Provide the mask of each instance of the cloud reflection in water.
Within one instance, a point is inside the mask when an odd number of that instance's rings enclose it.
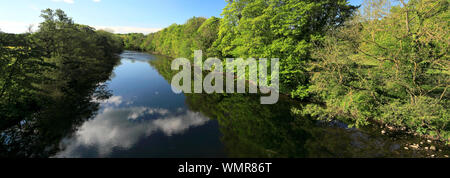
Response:
[[[119,105],[122,101],[121,97],[112,97],[113,99],[104,104],[105,108],[93,119],[84,123],[76,133],[74,137],[63,140],[61,146],[64,150],[56,155],[56,157],[78,157],[82,156],[76,151],[81,147],[95,147],[100,157],[104,157],[111,153],[114,147],[118,147],[124,149],[129,149],[141,139],[147,137],[157,132],[162,132],[167,136],[171,136],[176,134],[180,134],[192,127],[197,127],[207,123],[209,119],[198,113],[187,110],[179,109],[174,113],[166,109],[157,108],[141,107],[113,108]]]

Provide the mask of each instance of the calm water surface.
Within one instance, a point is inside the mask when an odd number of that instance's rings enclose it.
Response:
[[[96,115],[82,124],[75,133],[61,141],[61,151],[54,157],[219,157],[398,157],[408,157],[425,156],[430,153],[402,149],[403,145],[412,141],[395,139],[379,134],[377,130],[365,132],[353,129],[347,129],[343,123],[320,123],[307,118],[303,119],[296,115],[292,108],[302,106],[298,103],[282,98],[277,105],[259,105],[259,96],[245,95],[226,95],[176,94],[172,92],[170,82],[171,78],[176,72],[170,70],[170,58],[143,53],[125,51],[121,56],[121,64],[116,67],[110,81],[106,83],[112,95],[109,99],[100,101],[101,106]]]
[[[221,136],[217,121],[211,119],[199,112],[191,111],[186,104],[186,95],[173,93],[169,84],[149,62],[159,59],[155,56],[143,53],[126,52],[121,55],[121,64],[115,68],[111,81],[107,82],[108,88],[114,95],[107,100],[101,102],[101,108],[94,118],[84,123],[74,137],[63,140],[65,150],[57,155],[63,157],[206,157],[222,157],[226,155],[220,140]]]

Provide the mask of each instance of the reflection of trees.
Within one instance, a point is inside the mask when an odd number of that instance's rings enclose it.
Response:
[[[187,97],[187,103],[191,110],[199,112],[212,119],[216,119],[219,124],[222,135],[222,140],[230,157],[260,157],[264,158],[279,157],[404,157],[420,156],[420,153],[414,153],[403,150],[400,146],[391,141],[389,137],[382,136],[372,131],[351,130],[336,126],[331,126],[327,123],[320,123],[310,118],[305,118],[295,114],[292,110],[295,108],[301,108],[303,104],[286,98],[281,97],[279,103],[272,105],[260,105],[260,96],[245,94],[215,94],[211,95],[203,94],[185,94]],[[170,70],[171,61],[167,58],[161,56],[160,59],[150,61],[151,65],[156,68],[163,77],[170,82],[172,78],[177,72]]]
[[[178,71],[175,71],[171,70],[171,65],[172,59],[168,57],[159,55],[155,55],[157,59],[148,61],[150,65],[156,69],[161,76],[162,76],[170,83],[172,79],[172,77],[178,73]]]
[[[0,141],[0,157],[49,157],[57,153],[60,148],[60,143],[63,138],[72,134],[88,119],[95,115],[99,108],[99,104],[93,101],[93,98],[105,99],[111,96],[110,91],[106,91],[106,86],[98,83],[106,81],[110,76],[115,63],[111,62],[110,64],[95,65],[95,63],[84,66],[85,72],[80,76],[76,71],[66,70],[55,70],[46,74],[57,80],[49,84],[43,84],[42,88],[44,88],[46,95],[40,110],[28,117],[24,118],[18,123],[1,130]],[[117,59],[110,61],[117,61]]]
[[[187,102],[191,109],[195,111],[199,111],[211,118],[217,119],[219,123],[221,131],[223,135],[222,140],[231,157],[304,157],[307,153],[304,148],[305,142],[310,135],[306,130],[301,127],[297,127],[294,118],[290,116],[289,103],[283,102],[276,105],[261,105],[257,96],[235,95],[201,95],[195,94],[187,96]]]
[[[187,94],[187,103],[191,110],[200,112],[209,117],[218,121],[222,135],[222,140],[230,157],[280,158],[301,157],[417,157],[423,157],[424,153],[405,150],[388,138],[368,130],[352,130],[319,122],[308,118],[302,118],[292,113],[291,108],[300,107],[301,104],[286,98],[280,100],[278,104],[272,105],[261,105],[258,96],[236,94],[226,95]],[[402,140],[402,142],[407,142],[407,140]]]

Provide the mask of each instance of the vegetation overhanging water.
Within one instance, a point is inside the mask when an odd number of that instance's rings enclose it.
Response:
[[[173,25],[157,33],[117,35],[75,23],[61,10],[44,10],[41,16],[44,20],[37,31],[24,34],[12,34],[0,33],[0,125],[1,157],[38,157],[69,156],[94,157],[137,156],[152,157],[203,156],[189,150],[199,150],[206,157],[222,156],[239,157],[447,157],[450,128],[448,89],[449,84],[448,37],[448,0],[416,0],[390,7],[387,0],[369,1],[359,13],[355,13],[357,7],[348,5],[345,0],[333,1],[256,1],[230,1],[223,13],[223,18],[192,18],[182,25]],[[127,51],[122,53],[123,49],[139,50],[175,57],[192,57],[194,50],[203,50],[205,57],[280,58],[281,70],[281,91],[291,97],[282,99],[278,104],[269,106],[259,105],[253,94],[187,94],[176,96],[169,92],[169,82],[176,71],[170,70],[170,58]],[[94,138],[78,137],[93,124],[136,130],[143,133],[128,136],[135,139],[126,141],[114,133],[106,134],[111,140],[98,136],[106,133],[89,132]],[[203,149],[194,146],[204,134],[210,136],[211,146],[199,144]],[[155,137],[166,142],[153,147],[144,138]],[[124,94],[130,93],[141,100],[141,104],[131,99],[123,104]],[[137,75],[118,82],[113,80],[133,74]],[[133,57],[139,67],[131,69]],[[169,141],[178,136],[184,141]],[[383,128],[379,129],[372,123],[379,123]],[[184,127],[173,130],[173,124]],[[123,63],[111,73],[119,61]],[[146,89],[145,82],[154,84]],[[119,75],[120,69],[127,70]],[[189,142],[183,146],[173,146]],[[159,94],[166,96],[158,99]]]

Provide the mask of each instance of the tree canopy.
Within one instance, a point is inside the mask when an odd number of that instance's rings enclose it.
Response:
[[[435,138],[449,141],[450,137],[449,93],[448,89],[450,84],[448,51],[449,43],[449,33],[448,18],[450,14],[448,8],[449,2],[445,0],[410,0],[406,4],[403,0],[401,5],[391,7],[385,0],[367,2],[365,11],[336,31],[331,31],[322,44],[315,53],[314,57],[318,60],[311,65],[312,77],[312,85],[311,90],[317,100],[327,103],[325,108],[312,105],[306,112],[318,117],[348,119],[353,120],[356,125],[365,125],[373,121],[385,124],[403,130],[422,135],[429,135]]]

